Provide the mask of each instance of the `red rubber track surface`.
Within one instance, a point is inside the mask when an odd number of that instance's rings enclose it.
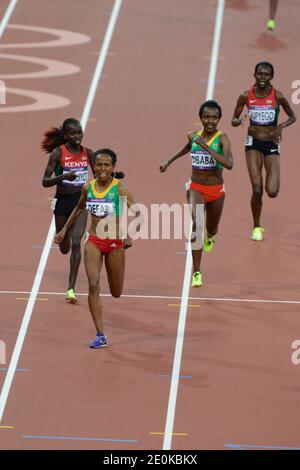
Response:
[[[281,191],[276,201],[264,198],[263,225],[266,229],[264,243],[251,242],[250,186],[246,169],[243,146],[246,129],[231,129],[230,121],[237,96],[253,83],[254,64],[267,59],[275,65],[274,85],[291,99],[291,83],[299,78],[297,61],[300,6],[296,0],[286,0],[278,11],[278,27],[273,34],[266,32],[267,8],[261,0],[228,0],[226,4],[215,93],[225,112],[220,127],[231,136],[235,161],[233,172],[226,172],[226,203],[214,251],[203,258],[204,287],[189,293],[198,300],[189,300],[181,373],[179,384],[172,449],[224,449],[229,444],[300,447],[298,437],[300,379],[298,369],[291,361],[291,343],[299,337],[298,316],[299,304],[272,303],[268,300],[299,301],[299,220],[296,207],[299,196],[297,173],[297,124],[285,130],[282,148]],[[162,449],[168,402],[172,367],[185,262],[185,241],[179,240],[138,240],[126,254],[126,296],[117,299],[103,297],[105,329],[110,347],[99,351],[90,350],[87,345],[94,333],[85,295],[80,297],[79,306],[65,304],[63,294],[67,286],[68,260],[55,249],[51,250],[40,291],[46,292],[35,305],[18,366],[12,385],[0,429],[0,449]],[[111,147],[119,155],[119,168],[126,173],[126,183],[138,201],[148,206],[152,203],[185,203],[184,183],[191,175],[188,157],[177,162],[163,175],[158,172],[158,165],[185,143],[187,131],[196,128],[199,104],[205,100],[216,5],[214,1],[140,0],[124,0],[86,129],[84,144],[92,148]],[[30,292],[42,250],[35,246],[44,245],[52,214],[49,199],[54,191],[42,189],[41,181],[46,161],[40,150],[41,134],[52,125],[59,125],[68,116],[81,116],[113,3],[109,0],[80,2],[54,0],[40,8],[38,0],[20,0],[9,23],[72,31],[90,36],[91,41],[75,46],[53,48],[3,49],[5,53],[39,57],[71,63],[81,68],[80,73],[62,77],[20,80],[6,79],[9,87],[37,90],[66,97],[72,102],[68,107],[46,111],[3,113],[0,134],[2,145],[2,213],[0,290],[19,293],[1,294],[0,339],[6,343],[8,366],[26,306],[23,292]],[[45,41],[45,34],[7,28],[0,44]],[[41,66],[4,59],[5,73],[33,72]],[[82,264],[76,286],[79,293],[87,293],[87,282]],[[72,437],[115,441],[33,439],[24,436]],[[31,99],[8,94],[8,105],[29,104]],[[109,293],[104,270],[101,281],[101,293]],[[0,370],[1,387],[7,372]],[[248,302],[233,302],[237,299],[252,300]]]

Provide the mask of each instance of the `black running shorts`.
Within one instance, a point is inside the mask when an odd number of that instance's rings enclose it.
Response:
[[[263,156],[272,155],[280,155],[280,146],[272,141],[264,141],[256,139],[249,135],[248,135],[246,139],[245,146],[245,150],[246,152],[250,150],[256,150],[263,154]]]
[[[69,217],[73,210],[76,206],[79,200],[81,195],[81,190],[80,192],[76,192],[71,194],[56,194],[55,197],[56,201],[55,205],[54,214],[62,216]]]

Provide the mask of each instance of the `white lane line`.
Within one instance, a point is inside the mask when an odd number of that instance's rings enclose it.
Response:
[[[10,4],[9,4],[5,13],[1,21],[0,26],[0,38],[1,38],[5,29],[16,6],[18,0],[11,0]]]
[[[84,128],[87,123],[94,99],[100,77],[101,76],[105,61],[109,48],[111,40],[123,0],[116,0],[112,11],[106,33],[104,39],[99,57],[94,74],[94,75],[88,95],[85,107],[82,115],[81,122]]]
[[[202,301],[221,302],[234,302],[257,303],[287,304],[292,304],[299,305],[300,301],[294,300],[258,299],[237,298],[217,297],[188,297],[188,300]],[[175,296],[152,295],[132,294],[122,294],[122,297],[126,298],[139,299],[170,300],[181,300],[183,297]],[[29,295],[31,291],[12,291],[4,290],[0,291],[0,295]],[[36,294],[51,296],[49,295],[60,296],[65,296],[65,292],[46,292],[40,291]],[[76,296],[88,296],[88,293],[80,293],[76,292]],[[107,293],[101,293],[100,296],[105,297],[111,297],[111,294]]]
[[[163,445],[163,450],[170,450],[171,448],[174,423],[176,405],[181,362],[185,329],[186,317],[188,305],[188,300],[190,285],[190,281],[192,266],[192,258],[190,245],[187,254],[184,276],[183,283],[181,302],[176,342],[170,390]],[[214,30],[214,34],[212,47],[210,68],[209,73],[206,99],[212,99],[215,85],[220,42],[223,19],[224,14],[225,0],[218,0],[218,2]]]
[[[44,272],[55,232],[55,223],[53,215],[47,236],[46,241],[40,260],[30,295],[23,318],[5,380],[3,385],[0,397],[0,422],[1,422],[12,383],[27,331],[35,303],[39,288]],[[91,110],[98,83],[101,76],[101,73],[108,49],[123,0],[115,0],[114,6],[112,10],[108,26],[105,35],[92,81],[90,90],[86,101],[81,119],[82,126],[84,131]]]

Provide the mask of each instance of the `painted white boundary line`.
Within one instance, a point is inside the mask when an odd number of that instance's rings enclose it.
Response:
[[[175,412],[179,379],[185,329],[186,317],[188,305],[188,298],[190,286],[190,281],[192,266],[192,258],[190,245],[187,254],[184,276],[180,310],[175,350],[171,382],[170,389],[168,406],[163,445],[163,450],[171,450],[172,436],[174,424]],[[222,26],[224,14],[225,0],[218,0],[214,31],[210,66],[207,90],[206,99],[212,99],[215,83]]]
[[[44,272],[55,232],[55,222],[53,215],[44,247],[28,301],[12,356],[0,396],[0,422],[1,422],[12,383],[27,331],[35,303],[39,288]],[[108,49],[119,13],[122,4],[122,0],[115,0],[108,25],[95,70],[91,85],[85,105],[81,120],[83,129],[85,129],[86,125],[92,106],[97,87],[101,74]]]
[[[9,4],[3,17],[0,24],[0,38],[1,38],[6,27],[15,8],[18,0],[11,0],[10,4]]]
[[[217,302],[228,302],[255,303],[288,304],[292,304],[299,305],[300,301],[294,300],[258,299],[237,298],[217,297],[189,297],[188,300],[200,301]],[[126,298],[139,299],[167,300],[181,300],[182,297],[176,296],[145,295],[139,294],[122,294],[122,297]],[[0,291],[0,295],[29,295],[31,291]],[[39,291],[37,295],[48,295],[65,296],[65,292],[47,292]],[[100,296],[103,297],[111,297],[111,294],[107,293],[101,293]],[[88,296],[88,293],[80,293],[76,292],[76,296]]]

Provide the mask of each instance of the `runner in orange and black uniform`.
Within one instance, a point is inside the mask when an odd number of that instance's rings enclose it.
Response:
[[[53,128],[46,132],[42,144],[42,148],[46,153],[50,153],[49,160],[44,175],[42,184],[45,187],[57,186],[53,207],[55,206],[54,212],[56,227],[58,232],[63,226],[76,205],[80,197],[82,188],[88,179],[88,166],[93,166],[93,151],[81,146],[81,142],[83,138],[83,131],[80,123],[77,119],[71,118],[65,120],[62,127],[58,128]],[[61,253],[66,254],[71,250],[70,264],[69,283],[66,298],[69,303],[76,303],[77,301],[74,290],[81,258],[81,250],[80,243],[85,230],[87,219],[87,214],[85,211],[69,230],[68,235],[59,245]]]
[[[250,123],[245,144],[246,158],[248,170],[252,186],[252,192],[251,205],[253,220],[252,240],[259,241],[263,240],[264,227],[261,227],[260,220],[262,208],[263,184],[262,168],[265,167],[266,173],[265,189],[270,197],[274,198],[278,195],[280,184],[280,149],[279,145],[282,138],[282,130],[296,121],[295,115],[287,99],[278,91],[273,88],[271,81],[274,75],[274,70],[272,64],[265,62],[261,62],[256,65],[254,74],[255,80],[255,84],[251,89],[244,92],[239,98],[233,115],[232,124],[235,127],[241,125],[246,117],[240,118],[245,105],[247,106]],[[289,119],[278,125],[278,117],[281,105]]]
[[[186,185],[187,193],[187,199],[192,209],[193,231],[191,240],[192,244],[193,267],[194,267],[191,287],[197,287],[202,286],[202,275],[200,270],[200,266],[202,254],[202,246],[205,252],[209,252],[212,250],[214,243],[213,237],[217,234],[219,223],[222,213],[225,196],[223,180],[223,168],[231,170],[233,166],[233,160],[231,150],[231,144],[227,135],[217,129],[218,124],[222,116],[222,111],[220,106],[214,100],[209,100],[202,104],[199,111],[199,116],[202,122],[203,128],[200,132],[190,132],[188,135],[188,143],[166,162],[160,165],[160,171],[165,172],[171,163],[189,152],[191,157],[192,165],[192,174],[191,178]],[[203,230],[204,216],[203,206],[205,207],[206,213],[206,234],[203,244],[202,241],[198,244],[200,234]]]

